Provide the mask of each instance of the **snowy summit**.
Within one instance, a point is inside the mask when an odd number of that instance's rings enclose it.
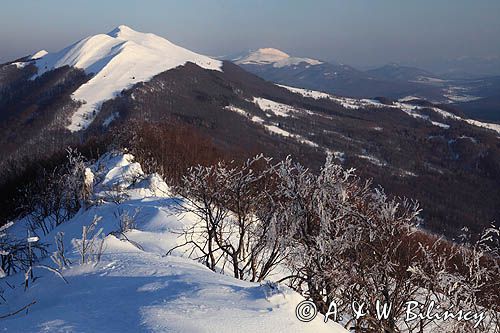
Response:
[[[233,61],[237,64],[256,65],[272,65],[276,68],[280,68],[293,65],[297,65],[301,63],[306,63],[310,65],[318,65],[323,63],[318,60],[308,58],[304,58],[292,57],[286,53],[277,49],[273,48],[263,48],[253,51]]]
[[[217,60],[192,52],[176,45],[163,38],[153,34],[138,32],[122,24],[107,34],[100,34],[88,37],[55,53],[48,53],[41,51],[32,56],[38,69],[38,77],[46,72],[60,67],[67,66],[78,68],[93,76],[88,82],[78,88],[72,95],[73,99],[83,102],[81,106],[71,117],[68,129],[72,131],[78,131],[86,128],[92,122],[102,103],[117,96],[123,89],[127,89],[139,82],[150,80],[153,76],[185,64],[190,61],[205,69],[221,71],[222,63]]]

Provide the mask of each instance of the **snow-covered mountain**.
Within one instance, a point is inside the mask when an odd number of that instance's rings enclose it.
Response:
[[[295,308],[303,299],[299,294],[284,286],[246,282],[210,270],[200,263],[186,257],[183,250],[164,255],[183,241],[178,232],[195,222],[195,216],[177,216],[175,209],[176,198],[171,196],[169,188],[157,174],[146,175],[131,154],[109,153],[100,158],[87,172],[88,177],[94,180],[94,195],[100,198],[100,204],[80,213],[45,236],[41,235],[39,241],[48,244],[50,253],[56,251],[55,236],[59,233],[64,233],[63,241],[71,266],[61,270],[66,282],[52,272],[38,266],[34,273],[38,277],[27,290],[19,287],[7,290],[2,296],[10,301],[2,306],[2,313],[10,313],[35,300],[27,316],[21,314],[2,320],[0,326],[4,331],[17,332],[238,332],[342,333],[347,331],[333,322],[325,323],[320,315],[312,322],[305,323],[296,319]],[[80,257],[75,244],[82,238],[82,228],[91,225],[96,216],[101,218],[97,225],[104,235],[104,253],[99,263],[79,264]],[[19,221],[8,230],[10,236],[22,239],[26,235],[28,219]],[[123,216],[135,217],[134,228],[121,234],[116,232]],[[10,286],[18,286],[24,279],[24,274],[20,273],[6,278]],[[120,195],[127,197],[125,201],[117,203],[110,200],[117,195],[116,189],[122,189]],[[49,257],[38,265],[55,266]]]
[[[72,98],[83,103],[80,107],[72,116],[68,128],[72,131],[77,131],[87,128],[99,110],[103,102],[114,97],[122,91],[139,82],[147,81],[155,75],[190,62],[194,63],[205,69],[216,70],[221,70],[221,62],[202,55],[197,54],[174,44],[163,38],[153,34],[138,32],[122,24],[107,34],[100,34],[88,37],[56,53],[39,52],[32,56],[38,69],[36,77],[60,67],[69,66],[84,70],[88,74],[93,74],[92,78],[73,93]]]
[[[392,195],[419,200],[423,208],[421,226],[452,238],[464,226],[476,231],[491,221],[500,221],[500,125],[471,119],[449,106],[423,100],[419,94],[412,94],[414,85],[435,90],[436,82],[405,83],[378,79],[348,66],[292,56],[274,49],[263,49],[238,57],[237,63],[215,60],[179,47],[156,35],[136,32],[124,25],[109,33],[88,37],[56,53],[41,52],[0,66],[0,222],[19,218],[19,208],[35,204],[23,189],[51,187],[37,179],[41,164],[47,171],[45,178],[60,178],[55,171],[68,146],[76,147],[92,158],[117,147],[136,152],[146,162],[145,169],[166,170],[180,177],[189,166],[262,153],[279,161],[291,156],[311,170],[319,170],[328,154],[346,168],[355,168],[359,176],[381,185]],[[167,251],[178,244],[178,229],[193,223],[189,216],[179,219],[171,205],[176,200],[159,175],[147,175],[131,155],[108,153],[85,173],[94,184],[92,206],[80,211],[40,240],[54,245],[54,232],[64,232],[70,261],[78,262],[74,245],[82,235],[82,228],[100,215],[107,249],[99,265],[75,265],[63,270],[69,286],[48,271],[37,269],[33,285],[25,292],[19,288],[6,290],[7,314],[29,305],[30,321],[24,321],[13,315],[1,327],[13,332],[50,331],[138,331],[233,332],[242,326],[249,331],[264,332],[285,331],[337,332],[337,326],[326,326],[320,321],[304,324],[294,319],[294,306],[302,298],[288,289],[239,281],[210,271],[177,252],[165,257]],[[136,211],[141,212],[132,229],[123,234],[114,233],[123,215],[133,216]],[[375,96],[392,89],[405,98],[362,98],[343,95]],[[26,225],[20,221],[8,232],[25,241]],[[6,277],[16,285],[23,281],[22,275]],[[113,315],[105,318],[99,315],[105,309]]]
[[[267,80],[281,84],[321,91],[341,95],[362,98],[385,97],[396,99],[412,96],[437,103],[454,104],[472,117],[485,120],[496,120],[500,117],[496,111],[498,107],[498,78],[479,78],[475,80],[459,79],[448,79],[419,68],[411,67],[392,63],[381,67],[365,71],[359,70],[351,66],[334,62],[322,61],[306,58],[295,57],[276,49],[270,48],[264,48],[256,51],[247,52],[234,56],[225,57],[249,71]]]
[[[334,94],[357,97],[373,97],[380,96],[398,98],[406,96],[410,92],[419,93],[423,96],[431,96],[434,88],[407,81],[394,82],[394,80],[375,76],[370,73],[358,70],[348,65],[322,61],[309,58],[295,57],[274,48],[263,48],[228,59],[249,71],[267,80],[282,84],[329,92]]]
[[[242,65],[248,65],[252,64],[261,65],[271,65],[276,68],[281,68],[283,67],[297,65],[302,63],[310,65],[318,65],[323,63],[318,60],[308,58],[292,57],[286,53],[277,49],[271,48],[262,48],[255,51],[252,51],[245,55],[240,57],[232,60],[237,64]]]
[[[346,97],[339,93],[331,94],[330,90],[370,91],[388,88],[383,81],[367,78],[365,74],[349,66],[306,60],[294,65],[286,65],[298,59],[275,50],[265,50],[240,57],[241,65],[211,59],[178,47],[156,35],[139,33],[123,26],[108,34],[89,37],[57,53],[44,52],[0,66],[0,153],[18,162],[26,158],[37,159],[63,151],[67,147],[95,140],[110,140],[135,125],[153,124],[169,128],[176,122],[190,126],[192,132],[201,133],[227,154],[259,152],[278,158],[294,155],[310,168],[322,166],[326,153],[334,153],[339,162],[358,169],[362,177],[371,178],[396,194],[418,199],[426,209],[429,229],[440,231],[445,228],[456,229],[458,224],[471,225],[500,218],[497,202],[500,198],[500,191],[496,185],[500,172],[498,138],[498,125],[475,121],[451,108],[421,100],[417,94],[404,99]],[[286,86],[279,86],[250,73],[245,68],[256,73]],[[474,207],[463,207],[463,197],[473,198]],[[1,159],[0,170],[11,167],[7,159]],[[437,183],[441,184],[430,197],[427,190]],[[404,84],[397,84],[407,97],[410,91]],[[484,199],[480,189],[490,188],[488,199]],[[470,215],[463,211],[471,209],[481,213]],[[189,136],[175,140],[190,140]]]

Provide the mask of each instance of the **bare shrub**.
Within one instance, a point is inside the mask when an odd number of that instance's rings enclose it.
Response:
[[[184,232],[185,245],[191,245],[202,261],[214,271],[218,263],[223,270],[228,264],[234,277],[254,281],[262,281],[283,258],[287,252],[280,239],[282,230],[279,225],[276,210],[278,206],[274,204],[272,197],[272,180],[273,168],[270,164],[270,160],[259,155],[241,164],[233,162],[227,163],[221,162],[214,166],[205,167],[199,166],[191,168],[176,190],[184,199],[179,206],[179,213],[193,213],[199,221]]]
[[[59,269],[60,270],[61,270],[67,267],[71,264],[71,261],[67,258],[66,257],[66,250],[64,244],[64,233],[62,232],[58,232],[54,238],[55,243],[56,247],[56,250],[51,256],[52,261],[56,264]]]
[[[34,240],[36,238],[27,237],[22,239],[18,239],[10,236],[7,232],[8,228],[13,225],[10,223],[0,227],[0,261],[1,259],[0,274],[2,277],[20,272],[29,272],[28,276],[33,277],[32,271],[33,263],[46,256],[47,254],[46,245]]]
[[[92,190],[92,183],[88,178],[88,174],[87,163],[81,154],[72,148],[67,148],[67,159],[66,163],[51,170],[41,169],[39,176],[29,185],[22,190],[23,196],[23,209],[27,214],[31,231],[36,234],[41,231],[46,236],[52,229],[73,217],[82,207],[85,208],[90,202]]]
[[[186,242],[179,247],[187,246],[191,256],[201,260],[212,270],[229,266],[234,277],[254,281],[264,280],[278,264],[291,273],[281,280],[314,302],[321,313],[327,313],[331,302],[335,301],[340,312],[349,313],[353,301],[364,302],[366,314],[360,318],[348,317],[345,326],[358,332],[422,332],[430,326],[466,332],[474,330],[472,322],[443,323],[431,318],[410,322],[404,321],[407,302],[418,301],[424,308],[435,301],[461,311],[487,312],[486,319],[481,323],[483,332],[498,332],[499,276],[499,264],[498,229],[491,228],[475,242],[466,240],[460,245],[430,235],[418,228],[419,205],[414,201],[389,196],[380,188],[375,188],[355,175],[354,170],[341,168],[330,156],[318,174],[289,159],[271,166],[270,160],[258,156],[243,163],[220,163],[209,167],[199,166],[191,168],[176,189],[182,198],[179,205],[179,214],[191,213],[197,218],[197,222],[182,233]],[[381,317],[376,304],[387,304],[390,315]]]
[[[115,217],[118,221],[119,232],[122,233],[134,229],[136,225],[136,219],[140,212],[140,208],[136,208],[132,214],[127,210],[120,209],[116,212],[114,214]]]
[[[87,226],[82,226],[82,239],[73,239],[73,245],[78,252],[80,256],[80,264],[85,264],[92,263],[97,264],[100,262],[102,255],[104,251],[104,242],[105,240],[102,234],[103,228],[96,229],[98,222],[103,218],[101,217],[95,216],[91,224]]]

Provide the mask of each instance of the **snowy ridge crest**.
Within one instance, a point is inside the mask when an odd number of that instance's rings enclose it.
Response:
[[[32,56],[38,69],[37,77],[48,71],[65,66],[75,67],[83,70],[88,74],[93,74],[92,78],[76,90],[72,96],[74,100],[81,101],[82,105],[73,115],[67,128],[73,132],[86,129],[90,124],[104,102],[117,96],[123,89],[127,89],[139,82],[148,81],[154,76],[168,70],[184,65],[189,61],[205,69],[221,71],[222,62],[193,52],[178,46],[163,38],[153,34],[138,32],[122,24],[107,34],[100,34],[88,37],[55,53],[49,53],[41,51]]]
[[[183,242],[178,233],[196,222],[196,217],[189,214],[181,217],[176,213],[175,204],[180,198],[173,197],[167,184],[156,174],[145,174],[133,155],[113,152],[104,155],[86,170],[86,178],[93,183],[93,195],[101,199],[99,204],[82,211],[44,236],[40,236],[39,241],[50,245],[49,252],[55,252],[54,235],[64,233],[62,238],[70,265],[62,270],[66,283],[50,271],[36,269],[37,279],[27,291],[17,288],[7,290],[5,295],[9,300],[6,311],[17,309],[35,299],[36,303],[31,307],[28,316],[14,316],[2,322],[2,327],[9,332],[236,332],[280,332],[341,333],[346,332],[341,326],[332,322],[325,324],[320,316],[311,322],[304,323],[295,318],[295,308],[304,298],[285,286],[268,283],[259,284],[240,280],[210,270],[203,264],[185,257],[184,251],[174,251],[171,255],[165,256],[168,251]],[[102,229],[105,250],[99,263],[79,264],[79,255],[73,245],[82,238],[82,226],[88,226],[100,216],[97,227]],[[8,230],[22,237],[26,234],[26,220],[19,220]],[[24,273],[6,277],[11,285],[20,284],[24,279]],[[119,234],[115,233],[125,219],[131,222],[128,229]],[[40,264],[53,265],[50,258],[46,258]],[[119,192],[121,199],[116,201]]]

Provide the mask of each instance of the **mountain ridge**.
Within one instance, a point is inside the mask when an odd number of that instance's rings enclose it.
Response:
[[[264,50],[273,50],[273,54],[281,55],[281,57],[272,58],[256,52],[250,51],[240,54],[236,57],[225,57],[243,68],[265,79],[276,83],[309,89],[323,91],[328,93],[359,98],[387,97],[394,99],[408,98],[425,99],[437,104],[452,104],[455,108],[465,111],[469,116],[478,120],[496,120],[500,117],[498,113],[498,93],[500,85],[494,76],[472,79],[468,77],[463,78],[440,75],[420,68],[393,63],[366,70],[360,70],[348,65],[325,61],[318,61],[307,58],[296,58],[279,50],[268,48]]]
[[[305,63],[309,65],[318,65],[323,63],[322,61],[314,59],[308,58],[292,57],[288,54],[280,50],[273,48],[261,48],[254,51],[250,51],[249,53],[238,58],[233,60],[236,64],[240,65],[245,64],[271,65],[278,68],[289,66],[297,65],[301,63]]]
[[[82,104],[72,117],[68,129],[73,132],[85,129],[93,120],[103,102],[114,97],[123,90],[129,88],[134,84],[141,81],[145,81],[162,72],[182,65],[188,62],[193,62],[204,68],[212,70],[221,70],[221,62],[217,60],[198,54],[178,46],[159,36],[149,33],[140,33],[125,25],[121,25],[106,34],[100,34],[87,37],[55,53],[38,53],[34,55],[34,64],[38,70],[36,76],[42,75],[48,71],[66,66],[82,69],[88,74],[93,74],[92,78],[73,93],[72,97],[77,101],[81,100]]]
[[[74,98],[76,91],[96,77],[80,69],[66,65],[37,76],[36,62],[25,59],[25,66],[12,64],[0,66],[0,152],[9,158],[0,162],[0,170],[12,170],[17,175],[27,160],[36,160],[63,151],[68,147],[93,142],[114,141],[115,137],[144,125],[175,129],[180,123],[189,126],[191,133],[200,133],[214,142],[215,147],[229,156],[263,153],[281,160],[290,154],[312,169],[320,168],[327,154],[333,154],[340,164],[358,169],[361,177],[373,179],[395,195],[418,199],[425,208],[425,224],[430,230],[451,235],[461,225],[477,227],[500,216],[496,203],[500,197],[497,183],[500,173],[497,126],[479,123],[467,118],[452,108],[413,98],[400,100],[388,98],[369,99],[351,98],[320,92],[325,90],[306,91],[299,85],[279,86],[263,79],[230,62],[221,62],[221,70],[211,70],[190,62],[165,70],[144,81],[137,80],[103,102],[85,130],[72,131],[68,129],[73,116],[84,104]],[[176,140],[189,141],[192,137],[186,131],[177,134]],[[476,214],[469,215],[461,203],[468,200]],[[319,73],[330,65],[320,64],[309,67]],[[119,66],[114,71],[114,75],[129,75]],[[486,189],[490,194],[488,198],[479,198]],[[308,64],[298,64],[297,71],[302,71]],[[113,40],[111,36],[100,36],[104,40]],[[355,88],[358,81],[354,80],[349,83]],[[434,189],[432,195],[427,192],[430,187]],[[347,66],[343,66],[345,71],[352,70]]]

